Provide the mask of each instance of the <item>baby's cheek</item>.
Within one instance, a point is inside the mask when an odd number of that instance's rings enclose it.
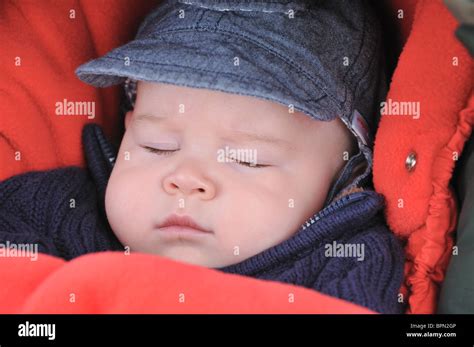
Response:
[[[127,180],[120,179],[120,176],[113,172],[110,178],[106,189],[105,202],[106,213],[108,221],[115,233],[119,236],[121,230],[126,230],[131,219],[127,216],[133,215],[131,210],[133,203],[130,199],[131,195],[129,193],[130,188],[127,183]]]
[[[285,229],[285,224],[288,217],[288,211],[285,197],[279,194],[277,190],[269,191],[253,187],[256,189],[248,189],[232,194],[232,199],[228,201],[219,216],[222,223],[223,237],[223,241],[226,245],[227,251],[232,250],[233,253],[239,253],[240,258],[246,258],[262,251],[276,244],[284,237]]]

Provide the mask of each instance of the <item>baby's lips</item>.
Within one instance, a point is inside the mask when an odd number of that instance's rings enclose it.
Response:
[[[175,214],[173,213],[164,219],[164,221],[159,224],[159,228],[162,228],[170,226],[180,226],[192,228],[200,231],[208,233],[212,233],[212,231],[207,229],[203,227],[197,223],[189,216],[185,215],[181,215]]]

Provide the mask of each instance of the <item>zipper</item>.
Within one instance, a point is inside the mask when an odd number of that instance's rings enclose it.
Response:
[[[102,130],[99,126],[94,126],[94,132],[96,139],[97,140],[101,151],[106,160],[108,168],[111,170],[115,164],[116,156],[116,151],[114,147],[108,142]]]
[[[312,225],[322,218],[325,217],[336,210],[347,205],[351,204],[353,201],[358,200],[364,195],[366,195],[365,191],[361,192],[357,192],[343,197],[337,200],[331,204],[319,211],[309,218],[301,225],[300,230],[304,230]]]

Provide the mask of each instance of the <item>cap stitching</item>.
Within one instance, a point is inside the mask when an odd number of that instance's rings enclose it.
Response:
[[[337,104],[342,113],[347,100],[347,88],[344,84],[344,100],[340,101],[331,93],[318,81],[316,80],[304,69],[285,56],[267,46],[257,41],[253,40],[247,36],[234,32],[221,29],[212,30],[208,30],[204,27],[195,28],[189,27],[175,30],[168,30],[156,32],[149,35],[155,38],[160,38],[159,34],[169,34],[187,32],[193,32],[197,29],[201,31],[220,33],[225,34],[231,36],[236,36],[248,42],[252,43],[261,48],[271,53],[279,58],[291,67],[298,71],[297,72],[302,74],[309,80],[313,83],[329,97],[330,97],[333,102]]]

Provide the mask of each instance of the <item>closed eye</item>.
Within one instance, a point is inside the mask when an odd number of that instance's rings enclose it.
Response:
[[[169,155],[178,150],[163,150],[147,146],[140,146],[149,152],[161,155]]]
[[[234,158],[230,158],[228,159],[239,164],[243,166],[249,167],[252,168],[262,168],[270,166],[270,165],[259,164],[242,161],[240,161]]]

